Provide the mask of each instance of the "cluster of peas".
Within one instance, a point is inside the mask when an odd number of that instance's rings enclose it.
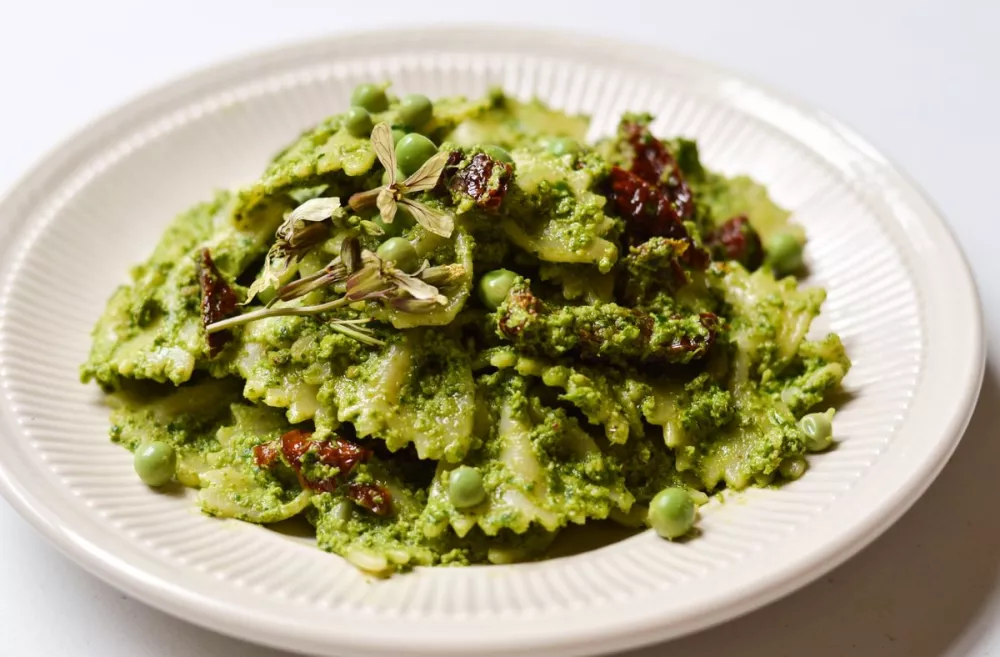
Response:
[[[379,215],[373,219],[388,238],[376,249],[376,255],[383,260],[395,262],[396,268],[412,274],[420,265],[418,255],[410,242],[401,236],[412,222],[403,209],[392,224],[386,224]],[[351,97],[351,107],[345,115],[344,128],[355,137],[367,137],[373,128],[371,114],[385,111],[388,107],[388,100],[383,87],[373,84],[362,84],[355,88]],[[397,180],[412,174],[437,152],[437,146],[428,138],[418,132],[407,132],[399,128],[392,130],[398,169]],[[397,122],[413,129],[419,129],[427,124],[433,116],[433,104],[425,95],[411,94],[401,99],[397,112]],[[503,301],[516,276],[508,270],[498,270],[484,275],[480,284],[480,296],[489,308],[494,309]],[[487,145],[482,149],[494,159],[510,164],[514,163],[511,156],[504,148],[494,145]],[[578,146],[571,140],[559,140],[550,147],[559,154],[574,152]],[[388,183],[388,171],[383,176],[383,184]]]
[[[356,87],[351,95],[351,106],[344,117],[344,128],[352,135],[360,138],[369,136],[374,125],[371,115],[388,109],[389,103],[384,87],[366,82]],[[372,219],[383,231],[387,238],[375,252],[381,259],[394,262],[396,267],[405,272],[412,273],[419,267],[419,258],[411,243],[400,235],[413,223],[404,210],[400,210],[394,223],[386,224],[379,215]],[[409,132],[397,127],[392,130],[398,169],[396,176],[398,181],[412,174],[437,152],[437,146],[427,137],[419,132]],[[423,94],[409,94],[401,99],[397,112],[397,123],[414,130],[424,127],[433,118],[433,103]],[[516,276],[508,270],[496,270],[485,275],[480,282],[480,296],[486,306],[493,309],[501,304]],[[569,137],[550,140],[547,147],[552,154],[559,156],[579,153],[580,145]],[[513,165],[513,159],[508,151],[498,145],[485,145],[482,150],[492,158]],[[383,185],[388,182],[389,171],[383,174]]]
[[[351,106],[344,117],[344,127],[351,135],[361,138],[369,136],[374,126],[371,114],[388,110],[389,103],[384,88],[374,84],[362,84],[354,89],[351,98]],[[388,237],[375,252],[383,260],[394,261],[399,269],[408,272],[414,272],[419,265],[418,256],[410,242],[400,236],[410,222],[403,212],[399,212],[394,223],[384,223],[379,215],[374,221]],[[407,132],[399,127],[392,130],[398,169],[396,179],[402,179],[417,171],[421,165],[437,153],[437,146],[426,136],[417,132]],[[398,121],[409,128],[416,130],[427,124],[433,116],[433,104],[426,96],[419,94],[409,94],[401,100],[398,110]],[[388,183],[388,171],[383,176],[383,184]]]

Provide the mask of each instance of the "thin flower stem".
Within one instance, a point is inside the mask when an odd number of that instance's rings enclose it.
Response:
[[[337,264],[339,259],[335,259],[332,263],[310,274],[285,285],[284,288],[292,288],[296,286],[306,284],[315,280],[323,277],[331,273]]]
[[[210,334],[253,321],[270,317],[285,316],[307,316],[317,314],[340,308],[353,302],[345,296],[323,304],[308,306],[273,308],[265,308],[223,320],[206,326],[206,332]]]
[[[336,320],[338,324],[357,325],[363,325],[369,323],[374,320],[370,317],[363,317],[365,318],[345,319],[338,319]]]
[[[337,322],[330,325],[331,329],[357,340],[360,342],[374,346],[384,346],[384,341],[377,339],[368,332],[343,325],[343,323]]]

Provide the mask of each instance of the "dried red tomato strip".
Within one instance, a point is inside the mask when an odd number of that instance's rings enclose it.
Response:
[[[735,260],[752,270],[760,266],[763,260],[763,250],[759,236],[753,228],[745,215],[737,215],[721,223],[707,241],[707,245],[717,260]]]
[[[699,313],[699,321],[708,332],[706,336],[697,336],[693,339],[687,336],[682,336],[671,343],[667,349],[667,353],[678,356],[688,352],[704,353],[713,345],[716,339],[720,322],[718,318],[714,313]]]
[[[708,253],[695,245],[668,195],[659,187],[642,180],[638,175],[618,167],[613,167],[610,173],[611,199],[618,211],[626,220],[626,234],[633,245],[640,244],[653,237],[664,237],[683,240],[689,243],[689,248],[681,255],[681,259],[690,266],[703,269],[711,262]]]
[[[252,450],[256,464],[260,467],[267,468],[273,465],[275,461],[279,458],[279,450],[277,445],[272,442],[255,445]]]
[[[303,487],[330,492],[338,487],[337,477],[333,477],[317,481],[307,479],[302,473],[302,459],[307,453],[314,452],[319,463],[337,468],[340,476],[349,474],[357,465],[370,459],[372,455],[371,450],[339,437],[329,440],[311,440],[312,432],[299,429],[294,429],[284,434],[278,440],[258,445],[253,448],[255,461],[259,467],[271,467],[278,458],[279,452],[297,474]]]
[[[693,196],[675,159],[663,143],[653,135],[646,126],[632,121],[622,127],[633,153],[633,158],[630,171],[641,179],[661,189],[670,199],[677,216],[681,220],[690,219],[693,215]]]
[[[372,451],[339,437],[332,440],[320,441],[316,449],[317,456],[320,463],[338,468],[341,473],[350,473],[355,466],[370,459],[372,455]]]
[[[375,484],[353,482],[348,485],[348,498],[364,508],[379,516],[388,516],[392,511],[392,497],[390,493],[385,487]]]
[[[201,314],[204,327],[235,315],[237,311],[238,300],[235,293],[219,272],[212,259],[208,249],[204,249],[200,252],[197,264],[197,270],[199,285],[201,289]],[[215,357],[232,338],[232,332],[225,330],[206,335],[209,351],[209,358]]]
[[[448,187],[452,192],[472,198],[478,207],[488,210],[494,210],[500,206],[508,190],[509,185],[513,177],[513,167],[482,152],[474,155],[464,167],[456,167],[461,161],[462,155],[460,151],[454,151],[449,158],[449,164],[454,167],[448,175]]]
[[[619,213],[627,219],[626,234],[631,245],[640,244],[652,237],[659,236],[685,240],[691,245],[682,258],[690,267],[705,268],[711,262],[707,252],[696,247],[683,224],[694,217],[693,196],[676,160],[663,143],[650,133],[645,125],[634,122],[622,124],[620,131],[632,153],[630,168],[613,167],[610,176],[611,198]]]
[[[653,184],[642,179],[637,175],[616,166],[611,169],[610,176],[612,199],[620,214],[628,220],[626,231],[636,238],[635,243],[641,243],[651,237],[658,236],[679,239],[687,237],[687,232],[667,196]]]
[[[283,434],[280,440],[281,450],[287,462],[297,471],[301,469],[301,458],[315,443],[311,440],[312,432],[296,429]]]

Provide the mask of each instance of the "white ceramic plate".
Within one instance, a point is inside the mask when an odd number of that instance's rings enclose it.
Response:
[[[956,446],[975,401],[983,366],[980,312],[968,268],[939,215],[902,175],[863,140],[825,116],[722,71],[664,52],[598,40],[542,32],[466,29],[384,32],[331,39],[258,55],[211,69],[151,93],[98,121],[50,154],[0,203],[0,487],[13,505],[72,558],[131,595],[208,628],[292,650],[353,655],[580,654],[611,650],[677,636],[748,611],[801,586],[847,558],[887,528],[931,482]],[[780,490],[756,490],[705,510],[700,539],[676,545],[646,533],[580,556],[524,565],[422,570],[385,581],[368,581],[339,558],[262,527],[200,516],[191,498],[153,493],[135,478],[128,453],[107,441],[108,419],[96,389],[78,384],[77,368],[88,350],[90,328],[129,265],[145,257],[171,216],[219,188],[251,181],[277,149],[320,118],[343,108],[356,82],[391,78],[397,92],[481,94],[490,84],[593,116],[593,135],[613,130],[622,109],[655,112],[657,132],[698,137],[706,163],[725,172],[747,172],[765,183],[808,230],[811,282],[828,287],[829,297],[819,328],[840,333],[855,364],[845,384],[852,397],[837,416],[838,449],[815,459],[807,477]]]

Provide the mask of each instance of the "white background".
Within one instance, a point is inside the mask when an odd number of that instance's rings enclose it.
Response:
[[[737,70],[813,103],[854,127],[913,176],[947,216],[974,269],[983,300],[991,349],[1000,346],[1000,229],[1000,4],[995,0],[926,2],[918,0],[816,2],[805,0],[647,2],[556,2],[503,0],[322,2],[292,1],[195,2],[190,0],[150,3],[99,0],[59,3],[0,0],[0,189],[6,189],[36,159],[97,115],[149,88],[220,59],[293,40],[370,27],[472,21],[534,24],[595,33],[669,47]],[[979,406],[964,441],[936,484],[894,528],[855,559],[798,593],[759,612],[694,637],[633,653],[629,657],[697,655],[755,657],[943,657],[1000,656],[1000,364],[990,361]],[[4,657],[94,656],[107,657],[274,657],[280,654],[192,627],[140,604],[90,576],[59,555],[0,499],[0,654]]]

